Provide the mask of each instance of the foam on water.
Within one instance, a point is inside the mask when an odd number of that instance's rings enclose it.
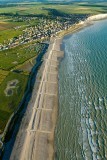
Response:
[[[90,26],[72,35],[65,37],[63,41],[63,47],[65,52],[65,56],[60,65],[59,72],[59,109],[58,120],[56,130],[56,136],[55,140],[56,146],[56,160],[107,160],[107,114],[106,116],[107,110],[107,20],[103,20],[105,21],[97,22],[92,26]]]

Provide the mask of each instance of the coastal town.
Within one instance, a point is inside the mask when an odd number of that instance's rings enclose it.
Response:
[[[106,71],[107,66],[106,55],[106,40],[107,31],[106,29],[107,23],[106,19],[107,15],[106,11],[107,3],[99,2],[92,3],[82,0],[74,2],[71,0],[64,0],[63,2],[55,0],[0,0],[0,83],[0,160],[48,160],[59,159],[64,160],[69,159],[107,159],[107,147],[106,143],[107,139],[104,135],[106,135],[106,116],[105,112],[107,108],[107,89],[106,85],[107,80]]]
[[[47,18],[41,17],[43,18],[35,17],[15,17],[15,20],[13,21],[25,21],[29,24],[23,27],[25,28],[22,30],[22,34],[19,35],[12,38],[7,41],[4,41],[4,43],[0,44],[0,50],[4,50],[15,47],[16,46],[28,43],[28,42],[39,41],[43,41],[45,39],[50,39],[48,38],[53,37],[60,32],[64,30],[66,30],[70,28],[71,26],[72,25],[87,18],[87,15],[76,15],[76,19],[73,18],[71,14],[71,16],[67,17],[69,16],[59,17],[59,16],[52,18]],[[14,29],[15,31],[19,30],[19,29],[24,26],[18,26],[14,27]],[[33,21],[37,21],[37,23],[32,25],[29,22],[33,20]],[[9,18],[11,18],[10,16]]]
[[[2,94],[3,92],[4,99],[8,99],[8,101],[6,101],[5,107],[7,107],[7,112],[14,108],[14,112],[16,109],[20,101],[23,101],[21,94],[23,94],[25,88],[27,83],[28,78],[31,76],[31,79],[33,79],[32,69],[33,71],[34,67],[36,71],[39,65],[39,67],[40,67],[42,59],[42,55],[47,51],[47,46],[49,45],[49,41],[54,44],[51,40],[55,38],[57,34],[61,32],[66,31],[73,25],[85,20],[88,16],[88,14],[73,14],[69,15],[65,14],[60,14],[54,10],[53,14],[49,16],[23,15],[17,15],[19,14],[11,15],[10,13],[6,15],[7,14],[1,14],[0,17],[2,19],[1,23],[0,44],[0,56],[2,57],[0,60],[0,77],[1,81],[0,85],[3,86],[1,92]],[[11,121],[9,121],[12,118],[9,116],[6,118],[8,119],[9,123],[7,123],[7,127],[1,125],[2,128],[1,133],[2,133],[0,139],[0,155],[1,157],[5,147],[5,146],[3,142],[7,137],[6,133],[9,130],[8,127],[9,126]],[[11,90],[11,86],[9,89],[9,93],[8,96],[6,91],[8,84],[12,83],[12,85],[16,83],[14,82],[19,82],[16,85],[22,84],[21,85],[15,88],[15,85]],[[12,91],[14,87],[17,91],[16,90],[18,96],[19,93],[20,97],[21,98],[17,100],[18,102],[14,104],[15,98],[12,97],[16,97],[16,93]],[[35,63],[35,57],[36,59],[38,55],[38,62],[36,61]],[[0,121],[4,123],[4,119]],[[6,61],[6,65],[5,66],[4,61]],[[3,105],[3,111],[4,109],[4,103]],[[2,100],[1,102],[1,107],[2,105]],[[10,108],[7,106],[11,106],[11,108]],[[13,113],[14,117],[16,116]],[[58,51],[59,53],[59,48]],[[58,56],[57,54],[56,57]],[[33,90],[33,85],[32,88]],[[30,87],[29,90],[31,89]],[[12,106],[13,103],[13,107]]]

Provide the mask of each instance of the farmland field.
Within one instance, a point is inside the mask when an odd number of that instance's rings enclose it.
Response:
[[[4,70],[8,70],[12,69],[17,66],[23,63],[29,59],[36,56],[38,54],[39,54],[43,46],[41,43],[41,45],[37,43],[32,45],[31,44],[29,45],[30,44],[20,46],[6,50],[2,51],[0,51],[0,68]]]
[[[103,3],[104,2],[100,3],[87,3],[83,2],[85,3],[72,3],[68,5],[69,4],[64,4],[60,3],[59,5],[51,3],[47,4],[48,3],[20,3],[12,6],[12,5],[8,7],[9,6],[5,7],[1,7],[0,9],[0,13],[7,13],[23,15],[29,15],[27,14],[38,15],[42,14],[44,15],[48,15],[49,11],[45,9],[49,8],[56,9],[65,13],[73,14],[76,13],[83,13],[81,14],[86,13],[84,14],[88,13],[95,14],[95,13],[104,12],[102,13],[106,12],[107,8],[107,2]]]
[[[99,3],[91,4],[91,5],[88,3],[73,3],[68,5],[66,4],[62,4],[58,5],[54,4],[50,4],[34,3],[20,3],[18,4],[12,5],[12,4],[8,6],[4,7],[1,6],[0,9],[0,43],[2,43],[7,40],[12,38],[18,36],[23,33],[23,29],[24,29],[26,25],[33,25],[39,22],[36,21],[38,20],[31,20],[30,22],[26,21],[19,21],[15,20],[14,16],[37,16],[43,15],[41,16],[49,16],[50,14],[50,10],[47,9],[53,9],[57,10],[62,13],[69,14],[91,14],[106,13],[107,9],[107,3]],[[16,30],[13,28],[17,26],[21,26],[22,27]],[[3,16],[4,14],[7,15],[7,18]],[[11,17],[8,16],[10,15]]]
[[[24,27],[25,29],[26,23],[27,22],[14,22],[12,18],[10,19],[4,19],[4,17],[1,17],[0,22],[0,43],[3,43],[4,41],[8,41],[8,39],[10,39],[14,37],[19,36],[21,34],[22,34]],[[20,28],[16,29],[14,28],[18,26],[22,26]]]
[[[0,70],[0,85],[4,79],[5,79],[9,72],[8,71]]]
[[[24,94],[27,82],[28,76],[27,76],[23,74],[13,73],[14,72],[10,73],[9,74],[4,80],[1,84],[0,87],[0,133],[2,133],[7,122],[12,113],[13,113],[21,101],[22,98]],[[14,87],[12,89],[11,87],[6,90],[9,82],[13,81],[11,80],[18,80],[18,84]],[[7,90],[7,95],[6,93]],[[11,93],[13,94],[10,94]]]
[[[35,58],[42,50],[45,46],[46,45],[37,43],[33,44],[29,43],[29,44],[9,49],[4,51],[0,51],[0,133],[2,133],[6,125],[8,120],[11,115],[17,108],[22,99],[25,92],[28,79],[30,71],[28,67],[28,71],[24,69],[25,64],[31,59]],[[33,65],[32,66],[33,68]]]
[[[8,17],[4,16],[5,17],[1,16],[0,19],[0,43],[4,43],[4,42],[8,41],[8,40],[18,36],[22,34],[24,29],[29,25],[30,26],[34,25],[38,23],[38,20],[31,20],[30,22],[28,21],[24,21],[23,19],[23,21],[19,19],[19,20],[16,18],[11,17],[9,20]]]

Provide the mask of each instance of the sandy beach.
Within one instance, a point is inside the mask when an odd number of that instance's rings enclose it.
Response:
[[[62,39],[65,35],[70,34],[79,30],[89,25],[93,24],[93,21],[98,19],[95,16],[94,18],[85,20],[84,22],[79,22],[79,23],[72,26],[67,30],[58,33],[57,37],[51,39],[49,47],[43,59],[43,63],[40,68],[37,77],[34,87],[31,99],[24,116],[17,136],[10,159],[11,160],[53,160],[55,155],[54,152],[54,133],[56,124],[58,107],[58,73],[59,57],[63,57],[63,53],[60,48],[61,43]]]
[[[58,58],[63,56],[63,52],[61,51],[60,50],[61,39],[59,38],[52,38],[50,42],[50,46],[49,46],[48,50],[43,59],[43,63],[38,73],[38,74],[33,91],[32,97],[30,102],[27,108],[26,114],[25,114],[20,127],[18,135],[17,135],[13,150],[10,159],[13,160],[19,159],[24,160],[50,160],[54,159],[54,132],[56,123],[58,106],[58,68],[59,62]]]
[[[70,34],[71,34],[80,30],[84,28],[85,27],[92,25],[95,21],[104,20],[102,19],[107,19],[107,14],[100,14],[96,15],[90,16],[86,19],[87,20],[81,21],[78,23],[73,25],[69,28],[66,30],[60,32],[56,35],[59,36],[61,38],[62,38],[67,35]]]

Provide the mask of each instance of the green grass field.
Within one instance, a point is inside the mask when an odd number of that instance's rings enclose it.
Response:
[[[2,51],[0,51],[0,69],[6,70],[10,70],[19,65],[23,63],[29,59],[35,56],[41,51],[42,45],[41,45],[37,43],[35,44],[37,45],[33,45],[29,44],[20,46],[6,50]]]
[[[0,8],[0,13],[11,13],[16,14],[16,13],[20,15],[33,14],[40,15],[38,14],[43,14],[48,15],[48,11],[44,9],[50,8],[59,10],[63,12],[72,14],[73,13],[78,13],[87,14],[85,13],[95,14],[101,12],[103,13],[107,11],[107,2],[103,3],[94,3],[96,4],[92,3],[91,4],[89,3],[73,3],[68,5],[66,4],[50,4],[34,3],[27,3],[19,4],[15,6],[11,7]]]
[[[24,94],[28,78],[28,76],[23,74],[14,73],[10,72],[9,74],[4,80],[1,84],[0,87],[0,133],[2,133],[7,122],[12,113],[15,111],[21,101]],[[9,96],[6,96],[5,91],[6,88],[8,83],[13,80],[16,79],[19,81],[19,82],[13,90],[13,94]]]
[[[15,21],[14,22],[15,18],[8,19],[8,16],[7,19],[2,16],[0,18],[0,43],[3,43],[9,41],[7,40],[14,38],[12,37],[16,37],[22,34],[24,29],[28,26],[27,25],[33,26],[34,25],[38,24],[38,19],[29,21],[30,22],[24,21],[20,22],[22,21],[17,22],[19,21]],[[19,26],[21,28],[15,29],[15,27],[17,27]]]
[[[3,42],[7,41],[12,38],[20,35],[21,33],[22,35],[23,29],[26,27],[23,27],[27,24],[26,23],[20,22],[13,22],[11,18],[11,20],[5,19],[4,21],[3,17],[1,17],[0,22],[0,43],[5,43]],[[22,27],[16,30],[15,27],[18,26],[22,26]]]
[[[24,72],[24,68],[21,72],[21,70],[28,60],[31,59],[39,54],[44,47],[46,45],[37,43],[33,44],[29,43],[29,44],[24,45],[7,50],[3,51],[0,51],[0,133],[2,133],[6,125],[8,120],[12,113],[16,110],[18,106],[21,101],[25,91],[29,75],[29,72]],[[17,79],[18,83],[15,87],[11,88],[12,87],[8,88],[8,83]],[[12,70],[14,71],[11,71]],[[10,94],[11,93],[13,94]],[[8,95],[9,94],[11,95]]]
[[[12,18],[10,19],[8,19],[8,17],[4,19],[4,18],[2,15],[0,18],[0,43],[4,43],[4,42],[9,40],[7,39],[10,39],[14,37],[18,36],[23,33],[23,30],[27,24],[26,22],[14,22]],[[21,27],[17,29],[14,28],[18,26],[19,26]]]
[[[68,14],[93,14],[106,13],[107,11],[107,4],[106,2],[104,3],[97,3],[93,4],[85,3],[73,3],[68,5],[64,4],[60,4],[58,5],[54,4],[50,4],[34,3],[28,3],[16,4],[16,6],[6,7],[0,7],[0,14],[4,14],[2,13],[13,15],[24,15],[22,16],[31,15],[44,15],[48,16],[50,12],[48,9],[55,9],[61,12]],[[25,21],[21,22],[14,22],[12,18],[9,19],[5,17],[1,16],[0,19],[0,43],[2,43],[16,36],[18,36],[23,33],[22,32],[25,27],[25,26],[29,23]],[[29,22],[30,25],[34,25],[38,23],[38,21],[34,20],[33,20]],[[22,27],[16,30],[13,28],[16,26],[22,26]]]
[[[0,70],[0,85],[4,79],[5,79],[9,72],[8,71]]]

